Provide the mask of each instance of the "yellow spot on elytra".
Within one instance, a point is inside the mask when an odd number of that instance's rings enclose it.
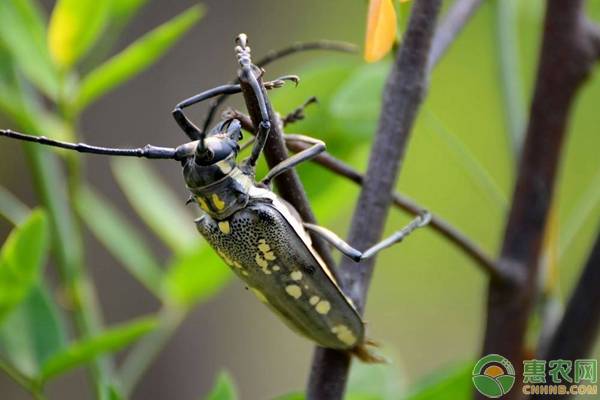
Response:
[[[351,346],[355,344],[357,339],[356,338],[350,329],[345,325],[337,325],[331,329],[331,332],[336,334],[336,335],[340,341],[349,346]]]
[[[270,251],[270,246],[266,243],[264,239],[260,239],[262,240],[259,240],[258,248],[262,253],[266,253]]]
[[[250,274],[246,271],[244,270],[241,271],[242,275],[247,276]]]
[[[218,226],[221,232],[225,234],[229,234],[230,232],[230,225],[228,221],[220,221],[222,222],[218,222]]]
[[[235,261],[233,263],[236,268],[243,269],[243,267],[239,262]]]
[[[221,199],[216,193],[213,193],[211,197],[213,203],[218,210],[223,210],[225,206],[225,204]]]
[[[309,303],[314,306],[315,305],[319,302],[320,298],[317,296],[312,296],[311,298],[310,296]]]
[[[298,281],[302,279],[302,273],[303,272],[295,270],[297,271],[293,271],[290,275],[291,279],[295,281]]]
[[[331,308],[331,306],[329,302],[325,300],[319,302],[318,303],[315,307],[316,311],[320,314],[322,314],[324,315],[328,313]]]
[[[234,262],[226,255],[220,250],[217,250],[218,253],[221,257],[227,264],[231,266],[234,265]]]
[[[264,258],[267,260],[272,261],[276,259],[276,258],[273,252],[271,251],[264,253]]]
[[[259,267],[263,268],[263,269],[268,267],[268,263],[267,262],[260,254],[256,254],[255,259],[256,263],[260,266]]]
[[[272,267],[273,271],[279,271],[280,269],[281,268],[277,265],[275,265]]]
[[[291,296],[296,299],[300,298],[302,294],[302,292],[301,288],[297,285],[291,284],[293,285],[287,285],[285,289],[287,293]]]
[[[196,198],[198,203],[200,207],[203,211],[208,212],[209,210],[209,208],[205,200],[201,196],[197,196]]]
[[[251,290],[260,301],[264,303],[268,303],[268,300],[264,294],[259,290],[255,288],[250,288]]]

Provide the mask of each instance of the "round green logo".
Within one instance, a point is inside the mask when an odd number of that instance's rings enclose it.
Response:
[[[515,381],[515,371],[510,361],[501,355],[495,354],[490,354],[480,359],[476,364],[472,373],[472,378],[474,385],[479,392],[483,395],[490,398],[498,398],[509,392],[513,386]]]

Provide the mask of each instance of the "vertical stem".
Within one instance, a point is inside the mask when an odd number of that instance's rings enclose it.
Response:
[[[583,0],[548,0],[544,28],[544,32],[535,90],[531,107],[528,127],[500,257],[500,263],[522,277],[522,284],[510,285],[491,280],[489,287],[487,324],[482,354],[496,353],[501,354],[513,362],[519,374],[522,369],[524,336],[533,301],[536,295],[537,268],[545,226],[551,202],[570,110],[577,91],[587,76],[594,62],[593,56],[583,24]],[[507,395],[511,398],[517,398],[521,390],[517,389]]]
[[[368,248],[380,239],[392,199],[392,195],[412,127],[427,86],[428,58],[438,15],[442,0],[418,0],[414,4],[404,39],[384,88],[382,108],[375,140],[369,159],[369,163],[364,183],[352,221],[348,243],[359,249]],[[342,399],[351,361],[347,355],[328,349],[318,349],[315,354],[308,386],[308,399]],[[343,287],[360,311],[364,311],[366,296],[373,269],[374,259],[364,261],[357,265],[344,258],[338,270],[341,276]]]

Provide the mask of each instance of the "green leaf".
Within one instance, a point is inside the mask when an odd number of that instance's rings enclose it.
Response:
[[[590,180],[591,184],[587,185],[587,189],[583,191],[579,197],[573,210],[567,219],[559,244],[558,256],[560,260],[564,256],[583,227],[591,218],[593,220],[594,211],[600,207],[600,169],[597,174]]]
[[[75,342],[65,349],[49,358],[43,364],[38,378],[40,382],[44,382],[53,377],[75,368],[79,367],[104,353],[117,351],[134,342],[144,335],[152,331],[157,326],[157,322],[155,318],[142,318],[131,322],[109,329],[95,337]]]
[[[77,201],[77,209],[80,216],[92,232],[125,267],[130,273],[153,293],[159,297],[162,278],[163,274],[158,262],[140,235],[113,206],[90,188],[87,187],[80,191]]]
[[[430,110],[426,110],[427,120],[436,134],[441,138],[449,149],[455,154],[457,159],[463,167],[463,171],[495,201],[496,205],[505,209],[508,207],[508,199],[507,195],[499,186],[487,169],[481,163],[478,159],[462,142],[459,138],[443,125],[442,121]]]
[[[305,397],[304,393],[298,392],[292,392],[294,393],[290,393],[276,397],[274,400],[303,400],[306,398]]]
[[[183,13],[151,31],[98,67],[82,80],[79,96],[76,102],[76,106],[80,111],[92,102],[142,71],[151,65],[160,57],[186,32],[202,17],[203,9],[199,6],[194,6]]]
[[[125,399],[118,389],[116,387],[112,386],[110,386],[109,391],[109,396],[108,400],[125,400]]]
[[[471,378],[473,363],[468,363],[454,368],[449,371],[445,370],[437,373],[433,376],[426,379],[412,394],[407,397],[407,400],[459,400],[472,398],[474,389]]]
[[[183,207],[184,201],[172,193],[153,170],[149,163],[141,160],[121,158],[112,160],[113,172],[121,189],[124,193],[135,210],[150,228],[172,249],[177,252],[182,252],[195,247],[201,243],[199,236],[194,227],[193,219],[190,213]]]
[[[18,225],[26,219],[30,212],[29,208],[23,203],[15,196],[5,188],[0,186],[0,216],[1,216],[14,225]]]
[[[134,14],[143,6],[149,1],[147,0],[121,0],[112,2],[111,13],[113,18],[121,20],[128,20]]]
[[[14,58],[20,69],[27,77],[32,82],[50,98],[55,98],[58,92],[59,84],[58,75],[51,60],[46,43],[45,24],[39,7],[34,0],[1,0],[0,5],[0,40]]]
[[[226,265],[215,253],[213,249],[207,246],[200,247],[189,253],[178,255],[169,267],[165,280],[165,295],[172,301],[181,306],[190,307],[202,301],[209,299],[225,287],[231,278],[232,274]]]
[[[3,346],[6,355],[18,369],[31,376],[36,375],[39,370],[39,366],[51,355],[65,347],[66,341],[66,333],[64,324],[54,303],[43,285],[38,285],[32,289],[27,299],[8,316],[0,331],[0,342]]]
[[[111,6],[111,0],[58,0],[53,9],[48,29],[48,46],[54,63],[62,70],[68,70],[93,46],[105,27]]]
[[[349,394],[348,398],[382,400],[388,400],[397,399],[402,390],[401,383],[401,373],[399,369],[391,364],[366,365],[360,362],[353,366],[351,371],[347,390]]]
[[[205,398],[205,400],[238,400],[237,390],[229,373],[224,371],[219,373],[217,380],[212,390]]]
[[[27,220],[12,231],[2,248],[0,256],[0,321],[16,306],[24,300],[39,278],[47,249],[47,222],[44,213],[40,210],[33,211]]]
[[[374,131],[381,107],[381,95],[386,77],[390,68],[390,64],[387,60],[383,62],[366,65],[356,70],[339,89],[332,100],[330,108],[332,114],[349,133],[358,136],[371,136]]]

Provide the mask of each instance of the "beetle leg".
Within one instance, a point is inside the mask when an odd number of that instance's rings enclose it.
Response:
[[[192,140],[200,139],[201,131],[184,115],[183,110],[185,108],[210,98],[224,94],[233,94],[241,92],[240,84],[229,84],[216,87],[217,88],[210,89],[189,98],[177,104],[172,114],[178,124],[188,137]]]
[[[261,183],[268,186],[273,178],[303,162],[313,158],[324,151],[326,147],[324,142],[307,136],[299,135],[286,135],[287,138],[291,137],[297,140],[310,143],[312,146],[286,159],[273,167],[262,180]]]
[[[395,244],[401,241],[415,230],[428,224],[431,218],[430,212],[424,211],[403,228],[363,252],[354,248],[329,229],[316,225],[307,223],[303,223],[304,227],[312,232],[316,233],[331,244],[346,256],[357,262],[369,258],[373,256],[382,250]]]

